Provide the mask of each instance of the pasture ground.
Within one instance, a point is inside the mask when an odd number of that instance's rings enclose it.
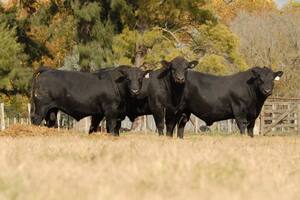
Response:
[[[16,125],[0,133],[0,199],[112,199],[152,199],[220,199],[225,200],[246,199],[300,199],[300,136],[260,136],[253,138],[237,135],[188,135],[184,140],[172,139],[157,136],[153,134],[139,134],[135,133],[123,134],[118,138],[112,137],[104,134],[88,135],[37,127]]]

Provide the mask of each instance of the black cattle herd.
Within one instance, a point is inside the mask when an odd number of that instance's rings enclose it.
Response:
[[[282,71],[273,72],[271,68],[265,67],[256,67],[228,76],[217,76],[190,70],[197,65],[197,61],[188,61],[181,57],[177,57],[170,61],[161,61],[162,68],[152,71],[144,71],[139,68],[123,65],[116,67],[106,68],[93,72],[82,72],[57,70],[46,67],[41,67],[33,74],[31,101],[32,105],[31,120],[34,125],[40,125],[44,119],[47,127],[57,127],[57,111],[62,111],[78,120],[91,115],[91,125],[88,133],[96,132],[101,121],[105,117],[107,124],[107,131],[118,137],[122,121],[126,116],[133,122],[138,116],[147,115],[153,115],[159,135],[163,135],[164,126],[166,125],[167,136],[173,136],[174,128],[178,125],[178,137],[183,138],[185,125],[189,119],[192,113],[204,121],[209,126],[218,120],[235,119],[242,135],[247,128],[247,134],[253,138],[253,130],[255,122],[267,97],[271,95],[275,80],[279,80],[283,73]]]

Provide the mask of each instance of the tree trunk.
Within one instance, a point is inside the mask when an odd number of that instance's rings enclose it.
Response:
[[[142,66],[144,62],[144,58],[147,52],[147,48],[144,46],[137,43],[136,46],[136,50],[134,60],[134,66],[136,67],[140,67]],[[147,116],[142,116],[137,118],[136,118],[134,122],[132,123],[131,130],[132,131],[138,132],[139,131],[145,131],[147,130],[143,130],[143,119]]]

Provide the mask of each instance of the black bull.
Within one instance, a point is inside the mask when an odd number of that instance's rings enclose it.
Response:
[[[228,76],[218,76],[192,71],[188,72],[182,99],[179,108],[178,106],[177,116],[174,116],[178,124],[178,137],[183,138],[184,127],[192,113],[204,121],[209,126],[217,121],[229,119],[235,119],[242,135],[247,127],[249,137],[253,137],[253,130],[256,118],[259,116],[261,109],[268,96],[272,94],[274,84],[274,80],[279,80],[283,73],[282,71],[273,72],[270,68],[264,67],[255,67],[243,72]],[[173,123],[166,126],[175,127],[176,123]]]
[[[149,72],[145,72],[137,68],[133,68],[128,66],[122,66],[112,69],[106,69],[93,73],[75,72],[69,71],[55,70],[43,67],[39,68],[35,73],[33,78],[32,97],[32,103],[31,120],[33,124],[38,125],[45,119],[48,127],[55,126],[56,116],[59,109],[77,120],[79,120],[87,116],[100,116],[101,120],[105,115],[108,125],[109,131],[115,135],[118,135],[121,122],[125,117],[125,101],[129,96],[138,94],[142,86],[143,78]]]
[[[149,77],[147,79],[143,79],[143,82],[141,92],[136,96],[131,96],[126,99],[126,117],[127,115],[132,122],[139,116],[152,114],[154,118],[157,129],[158,129],[159,135],[163,135],[164,125],[164,119],[168,122],[173,119],[174,112],[180,101],[184,86],[185,79],[188,69],[194,68],[198,63],[198,61],[192,61],[190,62],[185,59],[181,57],[177,57],[169,62],[165,60],[161,62],[163,67],[162,68],[149,73]],[[95,131],[99,124],[99,116],[93,116],[91,125],[90,132]],[[167,134],[170,135],[172,130],[167,125]]]

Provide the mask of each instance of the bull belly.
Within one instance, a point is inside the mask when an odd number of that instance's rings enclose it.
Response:
[[[230,119],[234,118],[234,116],[231,110],[232,109],[227,108],[225,109],[223,108],[217,109],[216,108],[212,110],[205,110],[205,112],[197,111],[199,112],[192,112],[193,114],[205,122],[209,126],[213,124],[215,122]]]
[[[68,105],[60,106],[59,106],[60,108],[59,109],[67,114],[71,116],[77,120],[79,120],[85,117],[93,115],[100,113],[101,113],[101,111],[98,106],[87,105],[69,104]]]

